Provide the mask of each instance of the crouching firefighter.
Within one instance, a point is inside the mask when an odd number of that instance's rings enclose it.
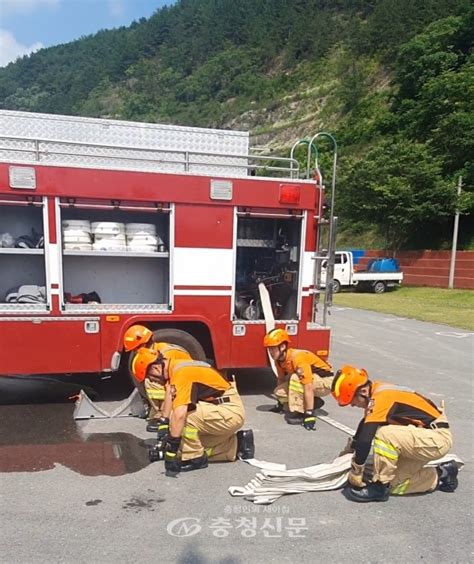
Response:
[[[425,468],[424,464],[442,457],[448,453],[453,443],[447,419],[442,411],[431,401],[409,388],[370,380],[365,370],[346,365],[335,376],[331,393],[341,407],[349,405],[365,409],[365,415],[343,453],[354,452],[351,469],[348,479],[347,497],[356,502],[386,501],[390,495],[403,495],[428,492],[438,489],[445,492],[454,492],[458,484],[458,468],[452,460],[437,467]],[[374,471],[372,481],[364,482],[364,467],[373,441],[374,451]]]
[[[200,361],[168,360],[155,350],[143,348],[137,352],[137,358],[134,364],[134,371],[137,377],[153,376],[169,388],[172,400],[172,409],[168,434],[165,440],[165,469],[169,474],[206,468],[209,461],[235,461],[237,457],[247,459],[254,457],[253,431],[249,430],[239,431],[244,422],[244,407],[234,383],[229,382],[208,364]]]
[[[289,348],[290,338],[286,330],[277,328],[272,330],[265,335],[263,344],[268,350],[270,356],[275,362],[278,384],[274,391],[278,403],[271,411],[279,413],[285,412],[287,407],[286,419],[287,423],[301,425],[308,430],[314,430],[316,421],[314,410],[324,405],[324,401],[319,398],[330,394],[334,374],[331,365],[310,351]]]
[[[141,325],[133,325],[125,332],[123,344],[126,352],[136,351],[142,347],[151,348],[159,352],[167,358],[176,359],[191,360],[191,357],[187,351],[179,345],[163,342],[159,342],[155,341],[153,332],[145,326]],[[164,416],[164,412],[170,410],[164,405],[167,403],[165,389],[154,377],[145,377],[140,382],[135,378],[140,391],[146,395],[149,406],[148,420],[146,430],[149,432],[156,432],[168,425],[169,421]],[[133,375],[133,364],[136,357],[136,353],[131,359],[130,367]]]

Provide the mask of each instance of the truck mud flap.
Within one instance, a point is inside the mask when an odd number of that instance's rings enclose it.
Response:
[[[75,405],[73,416],[75,420],[92,419],[104,419],[122,417],[133,417],[144,418],[146,414],[144,403],[137,389],[135,389],[128,398],[117,404],[117,402],[93,402],[83,390],[81,390]]]

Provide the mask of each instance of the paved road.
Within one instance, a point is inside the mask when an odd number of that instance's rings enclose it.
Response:
[[[474,336],[455,329],[363,311],[335,308],[331,320],[333,326],[332,359],[335,367],[347,362],[366,367],[372,377],[411,385],[438,401],[444,397],[455,437],[454,451],[466,461],[456,494],[438,492],[423,496],[390,499],[387,503],[359,505],[347,501],[340,491],[286,496],[267,509],[228,495],[227,486],[247,484],[256,471],[243,462],[213,465],[206,470],[172,478],[164,477],[161,464],[147,464],[143,420],[92,421],[77,426],[72,422],[70,405],[3,406],[0,439],[1,530],[0,562],[127,562],[144,561],[204,563],[293,562],[467,562],[473,560],[472,521],[473,492],[472,453],[472,369]],[[320,422],[317,433],[286,425],[279,416],[265,411],[273,402],[267,396],[273,380],[268,371],[254,370],[240,376],[240,388],[246,404],[248,423],[255,430],[258,458],[299,467],[332,460],[347,440],[343,433]],[[353,427],[360,417],[359,409],[338,407],[329,399],[325,405],[330,416]]]

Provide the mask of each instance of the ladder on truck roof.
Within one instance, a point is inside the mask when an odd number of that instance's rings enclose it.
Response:
[[[313,257],[314,261],[312,319],[312,323],[318,323],[319,304],[321,295],[323,295],[323,304],[321,324],[326,327],[328,314],[332,305],[335,256],[335,245],[337,226],[337,218],[334,214],[335,204],[337,157],[337,143],[334,136],[326,132],[321,132],[314,135],[310,140],[304,139],[297,141],[293,146],[290,153],[290,158],[294,160],[296,148],[301,145],[307,145],[306,168],[304,175],[306,179],[310,179],[312,174],[321,190],[317,237],[317,246]],[[323,209],[325,188],[319,166],[319,152],[315,141],[324,137],[331,141],[333,149],[333,160],[331,184],[330,212],[328,220],[323,217]],[[321,271],[323,261],[327,261],[326,281],[323,287],[321,281]],[[315,157],[313,170],[311,166],[313,152]]]
[[[300,178],[299,162],[293,158],[250,154],[248,132],[134,122],[0,110],[0,160],[5,162],[26,163],[137,171],[186,173],[237,177],[274,175],[292,179]]]

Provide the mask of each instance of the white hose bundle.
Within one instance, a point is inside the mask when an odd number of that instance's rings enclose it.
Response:
[[[230,495],[243,498],[256,504],[271,504],[284,495],[309,492],[326,491],[342,488],[346,484],[353,454],[350,453],[336,458],[331,464],[324,463],[308,467],[290,470],[271,469],[274,463],[261,462],[254,459],[244,461],[263,469],[244,487],[232,486],[228,488]],[[430,462],[425,466],[434,467],[449,461],[454,461],[461,469],[464,463],[456,454],[448,454],[442,458]],[[371,464],[371,459],[368,460],[367,467]]]

